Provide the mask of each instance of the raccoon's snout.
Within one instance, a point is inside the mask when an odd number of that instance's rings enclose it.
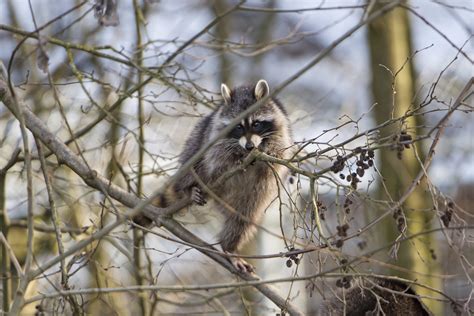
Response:
[[[239,139],[239,143],[241,146],[242,147],[248,151],[250,151],[254,149],[259,147],[262,141],[261,137],[258,135],[252,135],[249,137],[243,136]]]

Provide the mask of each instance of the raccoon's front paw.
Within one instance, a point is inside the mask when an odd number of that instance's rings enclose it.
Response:
[[[207,202],[203,192],[202,191],[198,186],[194,186],[193,188],[192,186],[191,198],[194,203],[201,206],[206,204]]]

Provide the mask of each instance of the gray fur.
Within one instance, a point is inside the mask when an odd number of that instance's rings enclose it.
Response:
[[[339,298],[333,300],[323,306],[321,315],[327,316],[332,315],[370,316],[375,315],[400,316],[428,316],[432,315],[413,290],[409,286],[402,282],[394,280],[370,278],[366,280],[358,280],[357,284],[338,294]],[[380,304],[376,304],[378,299]],[[411,296],[403,295],[406,294]]]
[[[264,211],[276,195],[277,180],[269,165],[260,161],[255,163],[226,181],[215,193],[238,213],[233,213],[223,206],[219,206],[226,218],[223,229],[220,234],[221,245],[225,252],[234,252],[239,250],[246,241],[253,236],[256,227],[251,223],[258,223]],[[184,163],[191,157],[206,143],[226,127],[231,120],[257,101],[255,93],[259,92],[259,97],[269,92],[267,82],[262,80],[258,82],[260,86],[247,86],[239,87],[231,91],[225,85],[221,86],[225,100],[224,104],[200,121],[193,130],[186,143],[179,162]],[[221,139],[209,149],[203,157],[195,164],[194,168],[199,177],[209,186],[225,172],[234,168],[243,160],[249,152],[239,144],[238,140],[229,136]],[[277,100],[271,100],[246,119],[250,121],[263,120],[273,120],[273,131],[264,137],[258,149],[268,154],[282,158],[290,158],[292,142],[288,118],[282,105]],[[188,174],[176,185],[175,190],[189,195],[193,187],[197,185],[192,175]],[[279,177],[284,179],[287,169],[280,165],[272,165]]]

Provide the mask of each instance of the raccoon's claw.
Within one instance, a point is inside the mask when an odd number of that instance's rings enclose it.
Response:
[[[240,258],[231,257],[230,260],[232,264],[235,268],[241,272],[253,273],[255,270],[255,268],[250,264],[244,260]]]
[[[193,202],[200,206],[205,205],[207,201],[206,200],[203,193],[199,187],[198,186],[194,186],[192,189],[191,198]]]

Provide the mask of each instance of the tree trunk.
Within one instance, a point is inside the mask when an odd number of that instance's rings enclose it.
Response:
[[[400,117],[413,108],[416,88],[414,67],[410,57],[412,53],[410,27],[407,11],[402,8],[397,8],[388,14],[376,20],[369,25],[368,32],[368,43],[370,51],[373,101],[377,104],[374,111],[376,123],[380,124],[392,118]],[[415,177],[421,169],[419,159],[424,160],[423,148],[419,143],[416,147],[412,144],[409,149],[404,149],[401,153],[401,160],[398,151],[388,148],[380,150],[378,168],[382,175],[385,186],[380,183],[377,194],[379,199],[387,199],[397,201],[410,185]],[[407,276],[424,284],[440,289],[441,285],[440,279],[432,277],[438,271],[438,265],[432,258],[432,253],[435,249],[434,235],[426,235],[401,245],[398,254],[398,260],[396,264],[411,271]],[[432,219],[434,214],[430,212],[432,204],[426,192],[427,186],[422,181],[403,205],[402,210],[406,217],[407,235],[415,234],[430,228]],[[415,138],[424,122],[420,116],[411,116],[405,120],[403,124],[389,127],[381,131],[381,138],[405,132]],[[383,240],[387,243],[393,241],[400,233],[397,229],[397,223],[391,218],[385,221]],[[442,311],[439,303],[433,300],[423,301],[435,315]],[[420,287],[415,290],[421,295],[434,295]]]

